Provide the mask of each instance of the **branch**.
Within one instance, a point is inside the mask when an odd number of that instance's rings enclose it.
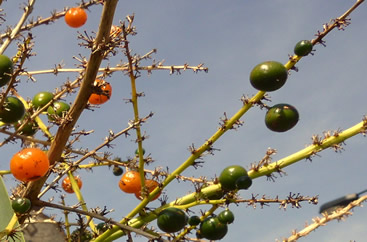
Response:
[[[92,91],[92,85],[95,80],[97,73],[97,71],[102,61],[104,54],[100,47],[108,40],[115,10],[118,0],[111,0],[105,2],[102,14],[100,26],[86,70],[82,84],[77,96],[64,122],[60,126],[48,152],[49,161],[51,166],[60,159],[62,153],[69,137],[77,121],[87,104],[88,99]],[[38,180],[29,183],[26,190],[22,196],[30,197],[31,201],[37,199],[37,196],[48,176],[46,176]]]
[[[137,234],[141,235],[150,239],[158,239],[158,237],[151,234],[143,231],[139,229],[133,228],[129,226],[121,224],[109,218],[107,218],[103,216],[102,215],[79,209],[52,203],[40,200],[39,200],[34,204],[43,207],[50,207],[58,209],[65,211],[69,211],[74,213],[81,214],[101,220],[107,223],[115,225],[122,229],[122,230],[127,231],[133,232]]]
[[[353,201],[347,205],[347,206],[342,209],[336,211],[330,215],[324,214],[323,215],[324,217],[320,219],[318,217],[313,219],[314,223],[313,223],[309,225],[299,232],[293,231],[291,236],[287,239],[283,239],[283,242],[288,242],[295,241],[301,237],[305,237],[306,236],[311,232],[333,220],[340,220],[347,217],[347,216],[352,215],[351,209],[357,206],[361,206],[361,203],[367,200],[367,195],[361,197],[357,200]]]

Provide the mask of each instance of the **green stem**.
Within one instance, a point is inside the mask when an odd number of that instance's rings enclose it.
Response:
[[[265,92],[260,91],[243,105],[239,111],[224,123],[222,127],[218,129],[212,137],[205,142],[202,146],[195,150],[193,150],[191,156],[184,162],[163,181],[162,184],[153,191],[135,208],[122,220],[121,219],[120,223],[125,223],[128,219],[132,218],[148,204],[150,200],[158,194],[165,187],[173,180],[185,170],[190,166],[194,164],[194,161],[200,157],[202,153],[211,148],[212,144],[216,141],[227,131],[232,128],[235,123],[251,108],[253,104],[259,102],[265,94]],[[113,227],[95,239],[95,241],[106,241],[107,238],[118,230],[118,227]],[[156,215],[153,215],[152,220],[156,219]],[[191,198],[195,199],[193,194]],[[129,224],[130,226],[134,227],[136,226],[130,225],[130,221]],[[141,223],[141,227],[142,225],[145,223]]]
[[[79,187],[77,182],[74,177],[71,171],[68,171],[68,176],[70,180],[72,187],[73,190],[81,206],[84,211],[88,212],[88,207],[87,209],[86,203],[82,195]],[[87,221],[91,221],[89,223],[89,225],[93,232],[97,233],[98,232],[94,223],[91,217],[86,215]]]
[[[133,60],[130,54],[129,43],[127,40],[127,34],[126,30],[124,25],[122,28],[122,30],[125,41],[126,56],[128,60],[129,73],[131,85],[132,95],[131,101],[133,105],[134,115],[134,120],[135,122],[139,122],[140,118],[139,119],[138,102],[138,95],[136,89],[136,78],[134,74],[133,61]],[[141,194],[146,194],[144,193],[145,187],[145,180],[144,165],[145,165],[143,153],[142,138],[140,124],[138,124],[135,129],[137,138],[138,148],[139,166],[138,168],[140,176],[141,182]]]
[[[272,172],[276,172],[280,169],[290,165],[298,161],[308,158],[313,155],[323,150],[334,146],[360,133],[365,133],[367,129],[367,120],[363,120],[363,121],[341,132],[329,137],[322,140],[321,144],[313,144],[295,153],[284,158],[269,164],[265,165],[258,169],[258,171],[252,170],[248,172],[249,175],[253,180],[262,176],[269,176]],[[130,220],[128,224],[132,227],[138,228],[156,219],[158,213],[163,209],[170,206],[175,206],[186,205],[191,206],[190,202],[191,203],[195,203],[198,196],[196,192],[185,196],[155,210],[143,216],[135,218]],[[210,195],[222,189],[219,184],[215,184],[201,189],[201,194]],[[115,232],[118,230],[114,228],[112,232],[114,238],[119,238],[125,234],[121,231]],[[213,202],[214,204],[222,202],[218,200]],[[95,240],[98,241],[105,241],[103,240]],[[199,201],[198,205],[201,204]],[[108,236],[105,238],[109,238]]]
[[[65,218],[65,227],[67,238],[67,242],[70,242],[71,241],[70,234],[70,225],[68,213],[69,213],[69,212],[65,210],[63,211]],[[62,196],[61,204],[65,206],[65,201],[63,197]]]
[[[326,138],[322,140],[319,143],[310,145],[307,147],[282,159],[263,166],[257,170],[253,169],[248,172],[249,176],[253,179],[261,176],[265,176],[269,175],[274,172],[281,171],[279,170],[283,168],[303,159],[308,158],[317,153],[327,148],[332,147],[358,134],[366,131],[367,122],[365,120],[343,131],[332,136]]]

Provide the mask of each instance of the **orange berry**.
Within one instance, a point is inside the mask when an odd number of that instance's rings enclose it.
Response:
[[[25,148],[17,153],[13,156],[10,162],[10,168],[11,172],[15,178],[19,180],[24,182],[33,181],[38,179],[44,176],[47,172],[49,168],[49,161],[47,155],[41,150],[37,148]]]
[[[66,13],[64,19],[65,17],[65,21],[70,27],[77,28],[82,26],[86,23],[87,19],[87,14],[84,9],[77,7],[73,8],[70,8]]]
[[[155,188],[159,186],[159,183],[157,181],[148,179],[146,180],[145,181],[145,185],[148,190],[149,193],[151,193]],[[139,191],[135,193],[135,196],[140,200],[144,199],[143,198],[141,195],[141,189],[139,189]],[[157,194],[151,201],[153,201],[157,199],[161,194],[161,192]]]
[[[135,171],[129,171],[125,173],[124,173],[119,182],[119,186],[121,190],[127,193],[137,193],[141,188],[141,183],[140,176],[139,172]]]
[[[62,183],[62,187],[65,192],[70,193],[74,193],[74,190],[73,190],[71,182],[69,177],[67,177],[69,176],[65,177]],[[80,190],[81,186],[82,188],[82,183],[81,179],[77,176],[73,178],[76,180],[76,181]]]
[[[96,79],[94,83],[95,91],[91,94],[89,98],[89,102],[90,104],[99,105],[104,103],[108,101],[110,98],[112,94],[112,88],[110,84],[104,80]]]

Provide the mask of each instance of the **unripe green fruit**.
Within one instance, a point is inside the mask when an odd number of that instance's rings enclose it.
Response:
[[[8,96],[5,101],[3,107],[1,107],[0,112],[0,121],[5,122],[3,123],[9,124],[14,123],[23,118],[23,117],[25,113],[25,108],[22,102],[17,98],[12,96]]]
[[[184,227],[187,223],[188,218],[187,217],[183,210],[177,208],[171,207],[170,207],[161,211],[158,216],[157,220],[157,224],[159,228],[163,231],[167,233],[173,233],[179,231],[184,228]]]
[[[228,232],[228,228],[227,224],[221,223],[217,217],[210,217],[208,218],[207,218],[201,223],[200,228],[200,235],[205,238],[211,240],[219,240],[223,238],[227,233]]]
[[[311,42],[312,41],[306,40],[301,40],[296,44],[294,49],[294,53],[299,56],[306,56],[310,53],[311,53],[313,46]]]
[[[2,87],[6,85],[10,80],[13,73],[13,63],[8,57],[4,55],[0,55],[0,87]]]
[[[196,226],[200,224],[201,221],[199,216],[193,215],[195,216],[191,216],[188,221],[188,224],[192,226]]]
[[[250,81],[252,86],[258,90],[263,91],[274,91],[282,87],[285,83],[287,79],[288,75],[288,71],[283,64],[275,61],[268,61],[259,64],[253,68],[250,74]]]
[[[218,216],[217,216],[220,222],[225,224],[229,224],[233,223],[234,219],[234,215],[233,212],[228,209],[227,209],[223,211],[218,214]]]
[[[297,123],[299,119],[299,115],[297,110],[296,109],[296,108],[291,105],[287,104],[277,104],[270,108],[267,112],[265,118],[265,123],[268,128],[273,131],[278,132],[284,132],[289,130],[294,127]]]
[[[233,166],[226,167],[221,173],[219,177],[219,182],[221,185],[222,189],[231,191],[232,190],[239,189],[241,188],[237,187],[237,180],[241,177],[245,176],[246,178],[248,175],[246,169],[241,166],[237,165],[233,165]]]
[[[64,102],[55,102],[54,104],[48,107],[47,111],[49,120],[55,120],[54,115],[56,115],[61,118],[68,112],[70,108],[69,104],[68,104]]]
[[[27,212],[31,207],[31,203],[29,199],[27,198],[17,198],[13,200],[12,201],[12,207],[15,212],[19,214],[23,214]]]
[[[32,102],[33,108],[36,109],[41,108],[51,101],[53,98],[54,97],[52,93],[48,92],[39,92],[33,97]]]

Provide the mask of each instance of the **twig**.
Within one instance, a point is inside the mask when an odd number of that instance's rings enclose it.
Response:
[[[6,49],[14,38],[18,35],[24,23],[33,10],[34,4],[35,4],[35,0],[30,0],[27,6],[25,7],[24,8],[24,12],[18,23],[14,29],[11,32],[9,36],[7,34],[7,39],[5,40],[3,44],[0,48],[0,54],[2,54]]]
[[[121,224],[111,219],[98,214],[86,211],[79,209],[52,203],[40,200],[36,201],[35,200],[35,205],[37,205],[43,207],[50,207],[66,211],[69,211],[74,213],[81,214],[95,218],[103,221],[107,223],[116,225],[117,226],[123,230],[133,232],[137,234],[141,235],[150,239],[158,239],[158,237],[151,234],[145,232],[139,229],[134,228],[126,225]]]
[[[367,195],[363,196],[356,200],[351,202],[347,206],[342,209],[338,210],[334,212],[330,215],[326,214],[323,214],[324,218],[318,218],[318,217],[313,219],[314,223],[313,223],[309,225],[299,232],[293,231],[291,236],[289,238],[283,239],[283,242],[288,242],[295,241],[300,238],[306,236],[311,232],[333,220],[340,220],[352,214],[351,209],[357,206],[361,206],[361,203],[367,200]]]

